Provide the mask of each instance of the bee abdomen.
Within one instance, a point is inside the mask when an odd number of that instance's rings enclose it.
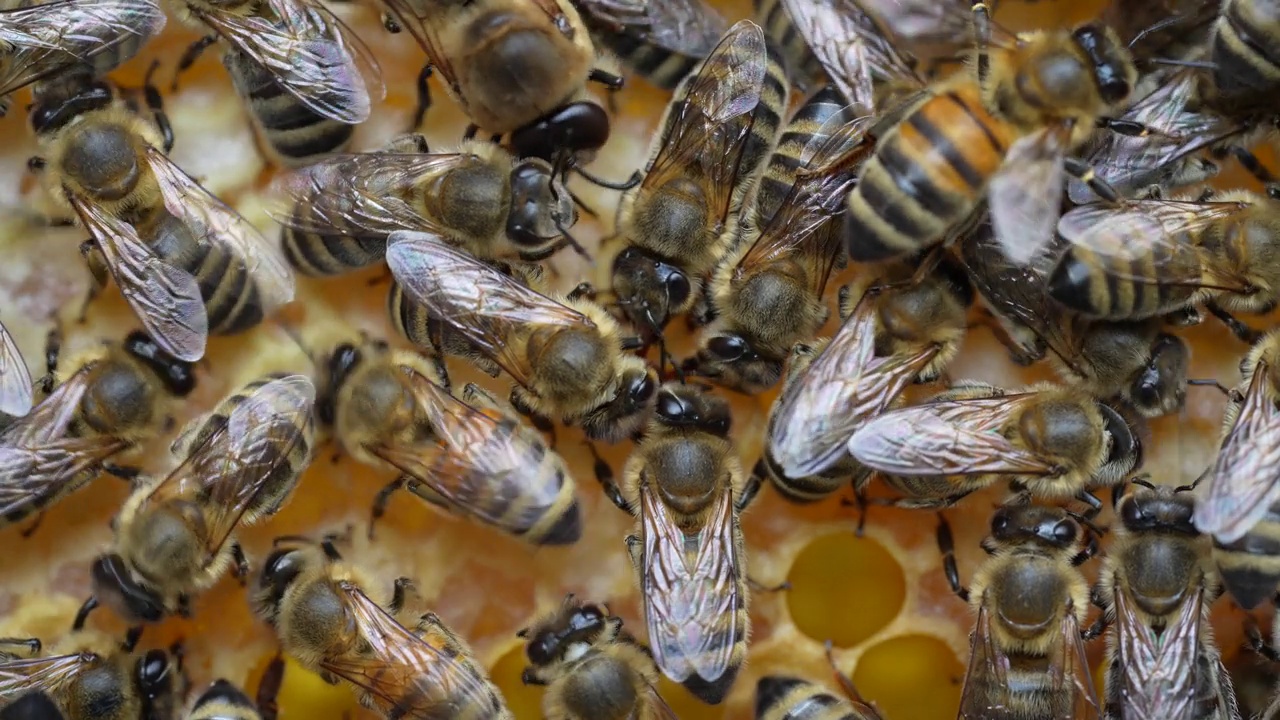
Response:
[[[1161,267],[1170,264],[1170,259],[1147,253],[1133,254],[1129,256],[1104,256],[1083,247],[1077,246],[1070,249],[1054,269],[1048,281],[1050,296],[1072,310],[1090,316],[1115,320],[1148,318],[1170,312],[1186,305],[1193,299],[1196,291],[1192,286],[1160,282]],[[1145,282],[1139,278],[1151,278]]]
[[[335,234],[307,232],[293,227],[285,226],[282,237],[282,249],[289,264],[300,273],[310,276],[328,276],[339,275],[373,265],[385,258],[386,242],[384,238],[362,237]]]
[[[354,132],[354,126],[324,117],[314,112],[273,79],[269,72],[235,50],[224,53],[223,60],[238,93],[245,101],[253,121],[263,139],[275,153],[280,164],[289,167],[301,167],[323,155],[343,150],[350,141]]]
[[[1249,11],[1250,1],[1225,2],[1220,17],[1215,23],[1211,51],[1211,60],[1214,66],[1214,85],[1218,92],[1229,97],[1237,94],[1243,98],[1255,96],[1259,90],[1270,89],[1280,82],[1280,57],[1271,43],[1258,41],[1272,36],[1277,30],[1274,16],[1260,11]],[[1259,26],[1259,20],[1265,23],[1269,20],[1272,27]]]
[[[879,261],[913,252],[943,240],[947,232],[965,219],[977,205],[989,179],[1002,163],[1009,142],[1007,125],[986,111],[976,88],[964,87],[929,97],[880,139],[873,156],[865,165],[857,186],[850,194],[843,229],[850,257],[857,261]]]
[[[1245,535],[1236,541],[1225,545],[1215,541],[1212,555],[1222,577],[1223,585],[1232,596],[1242,607],[1249,609],[1272,597],[1280,586],[1280,507],[1273,505],[1259,522]]]
[[[602,31],[593,35],[621,60],[633,72],[643,77],[652,84],[662,89],[671,90],[696,67],[701,58],[688,55],[659,47],[627,32]]]
[[[750,191],[754,186],[764,165],[773,149],[782,121],[782,114],[786,108],[790,87],[781,56],[771,44],[768,48],[768,60],[759,101],[754,110],[748,136],[744,141],[739,160],[738,185],[734,192]]]
[[[757,683],[755,717],[759,720],[860,720],[859,716],[849,709],[849,703],[818,685],[795,678],[782,676],[764,676]]]
[[[258,324],[264,316],[258,291],[242,262],[228,250],[218,245],[202,245],[192,236],[190,228],[164,210],[147,221],[150,238],[149,243],[158,256],[175,266],[183,269],[196,278],[207,313],[210,334],[226,335],[242,332]]]
[[[754,211],[756,226],[763,227],[773,217],[794,186],[799,171],[804,164],[802,158],[810,144],[821,140],[819,133],[827,122],[844,108],[838,92],[828,87],[815,94],[798,109],[782,133],[761,177]]]
[[[738,579],[737,604],[733,612],[720,617],[706,646],[712,648],[721,647],[732,639],[733,647],[729,665],[719,678],[703,678],[695,673],[682,683],[686,689],[703,701],[713,705],[722,702],[730,690],[745,659],[750,626],[747,611],[748,590],[744,579]]]
[[[754,0],[755,16],[763,28],[768,39],[778,47],[789,75],[795,84],[802,86],[822,74],[822,68],[810,49],[806,40],[797,30],[789,14],[780,0]]]

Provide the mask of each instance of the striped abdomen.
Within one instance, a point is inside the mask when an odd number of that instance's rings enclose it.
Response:
[[[1249,609],[1272,597],[1280,586],[1280,503],[1272,505],[1260,521],[1246,534],[1234,542],[1225,545],[1216,541],[1211,555],[1221,574],[1224,587],[1242,607]]]
[[[880,139],[872,158],[865,164],[859,182],[849,196],[843,231],[851,259],[858,261],[878,261],[912,253],[939,242],[969,216],[980,201],[990,177],[998,170],[1016,131],[984,108],[977,85],[969,84],[928,96]]]
[[[1190,282],[1168,283],[1167,278],[1198,279],[1201,273],[1200,250],[1189,239],[1185,242],[1149,244],[1150,252],[1100,253],[1083,246],[1073,246],[1063,255],[1047,280],[1051,297],[1071,310],[1089,316],[1112,320],[1135,320],[1163,315],[1188,306],[1203,292]]]
[[[238,93],[246,103],[252,120],[261,137],[273,154],[272,162],[285,167],[301,167],[324,155],[344,150],[353,136],[354,126],[321,116],[308,107],[273,79],[270,73],[236,50],[229,50],[223,54],[223,62]]]
[[[156,252],[165,261],[190,273],[198,282],[208,318],[209,332],[216,335],[229,335],[245,331],[261,322],[264,315],[259,291],[241,260],[222,245],[198,242],[186,224],[160,208],[138,231]]]
[[[769,46],[768,51],[768,60],[760,98],[751,116],[751,123],[748,136],[743,143],[738,162],[739,169],[734,190],[734,201],[730,206],[730,217],[736,217],[743,207],[752,203],[758,180],[774,148],[782,122],[782,113],[787,109],[790,87],[783,60],[775,48]]]
[[[1280,34],[1280,20],[1271,6],[1275,3],[1265,0],[1229,0],[1223,6],[1213,28],[1210,59],[1214,66],[1213,83],[1218,94],[1229,104],[1239,104],[1245,107],[1262,105],[1272,100],[1270,93],[1280,87],[1280,46],[1271,39]]]
[[[812,82],[823,75],[823,68],[812,52],[806,40],[797,30],[790,15],[780,0],[753,0],[756,21],[761,25],[770,43],[778,48],[789,77],[795,85],[801,89],[809,88]]]
[[[791,190],[802,164],[802,157],[806,148],[816,140],[820,142],[818,133],[824,129],[824,124],[843,109],[844,103],[834,89],[827,87],[816,93],[797,110],[783,131],[762,173],[753,210],[753,222],[758,227],[764,227],[776,212]]]
[[[755,713],[756,720],[871,720],[874,716],[867,715],[855,707],[845,698],[829,691],[821,685],[797,678],[782,676],[764,676],[757,682]]]
[[[450,355],[467,359],[489,375],[496,377],[500,370],[499,366],[483,354],[454,328],[432,316],[426,307],[406,295],[398,282],[393,279],[388,294],[388,313],[395,330],[412,343],[437,355]]]
[[[331,276],[343,274],[376,264],[384,258],[386,249],[386,237],[359,236],[311,232],[286,224],[283,229],[282,248],[285,256],[290,265],[301,274],[309,276]],[[308,211],[300,204],[294,207],[293,216],[297,219]],[[298,225],[315,226],[302,220]]]
[[[703,57],[686,54],[656,45],[635,34],[625,31],[617,32],[599,27],[598,23],[592,23],[588,14],[584,18],[593,31],[592,38],[618,57],[625,67],[657,87],[670,91],[697,66]],[[713,48],[707,47],[708,52]]]

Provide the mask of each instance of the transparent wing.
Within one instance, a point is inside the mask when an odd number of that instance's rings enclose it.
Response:
[[[259,386],[232,409],[224,424],[206,437],[200,445],[191,448],[182,464],[153,489],[145,502],[149,503],[171,497],[200,498],[205,514],[202,535],[210,556],[216,555],[246,513],[262,510],[260,496],[280,466],[288,462],[291,451],[302,438],[300,429],[310,424],[315,397],[314,385],[304,375],[290,375]]]
[[[671,679],[682,682],[695,675],[709,681],[719,679],[729,667],[736,638],[736,626],[731,617],[744,601],[738,595],[741,560],[735,551],[732,494],[724,491],[701,532],[694,539],[681,531],[665,505],[643,486],[640,491],[642,533],[644,545],[644,566],[640,572],[650,644],[656,664]]]
[[[6,95],[43,78],[88,61],[98,67],[99,56],[110,57],[121,44],[136,37],[152,38],[165,26],[165,15],[154,0],[61,0],[0,13],[0,95]],[[118,58],[121,63],[132,55],[126,54]],[[113,68],[97,67],[102,73]]]
[[[913,356],[892,356],[879,358],[875,356],[875,333],[878,323],[875,302],[865,293],[853,311],[824,350],[782,395],[774,412],[768,441],[770,457],[788,477],[796,479],[812,476],[825,470],[845,455],[850,437],[867,421],[884,412],[937,352],[932,348]]]
[[[1197,706],[1197,678],[1203,589],[1187,595],[1173,620],[1159,634],[1145,623],[1132,605],[1127,592],[1117,589],[1114,593],[1116,620],[1116,657],[1124,671],[1120,700],[1123,716],[1153,720],[1192,720]]]
[[[70,682],[90,667],[101,662],[101,658],[91,653],[77,653],[50,657],[28,658],[19,658],[0,662],[0,698],[12,698],[29,691],[40,690],[54,691]]]
[[[942,0],[856,0],[865,12],[878,19],[893,33],[901,39],[912,43],[968,46],[972,48],[974,35],[973,24],[973,14],[969,3],[954,3]],[[1010,47],[1018,41],[1010,32],[991,22],[990,45],[996,47]]]
[[[203,357],[208,334],[208,317],[197,280],[188,272],[169,264],[157,255],[141,239],[133,226],[106,212],[94,204],[70,195],[69,200],[83,224],[97,244],[118,287],[150,336],[169,353],[182,360],[195,361]]]
[[[701,0],[576,0],[575,5],[586,17],[610,27],[614,32],[626,32],[662,49],[694,57],[704,57],[713,49],[729,26],[715,9]]]
[[[310,0],[267,0],[276,18],[217,11],[202,11],[199,16],[247,57],[269,73],[278,84],[318,115],[341,123],[358,124],[368,119],[371,109],[370,93],[366,86],[366,77],[381,92],[376,63],[368,49],[351,30],[326,8]]]
[[[1064,693],[1070,692],[1075,701],[1074,708],[1067,708],[1058,720],[1098,720],[1101,716],[1101,707],[1088,663],[1086,651],[1072,603],[1068,601],[1061,623],[1056,652],[1050,654],[1050,676],[1053,680],[1053,686]]]
[[[1217,456],[1208,471],[1207,484],[1196,504],[1194,518],[1197,529],[1225,543],[1235,542],[1251,530],[1280,496],[1280,411],[1272,400],[1265,363],[1259,363],[1246,390],[1235,422],[1224,437]]]
[[[83,474],[97,469],[105,460],[129,446],[127,441],[108,435],[95,435],[87,438],[66,438],[55,440],[38,447],[0,445],[0,525],[8,518],[23,516],[44,506],[52,498],[67,489],[68,483],[86,478]]]
[[[435,718],[455,717],[493,704],[490,693],[471,668],[463,664],[452,650],[433,645],[400,624],[352,583],[342,580],[339,585],[346,614],[368,646],[368,652],[323,657],[319,663],[322,668],[352,683],[369,693],[378,709],[392,717]]]
[[[979,609],[975,627],[971,634],[971,652],[962,689],[958,720],[987,720],[993,716],[993,711],[1006,707],[1010,663],[1008,657],[996,642],[992,633],[990,613],[984,601]]]
[[[12,336],[2,323],[0,323],[0,413],[12,416],[22,416],[30,412],[33,404],[32,381],[25,360],[18,349]]]
[[[894,475],[958,475],[992,473],[1047,475],[1055,469],[1053,463],[1012,443],[1001,431],[1034,393],[989,398],[933,402],[887,412],[868,421],[848,442],[849,451],[858,461],[871,468]]]
[[[432,177],[477,161],[478,157],[468,154],[360,153],[327,157],[299,171],[285,175],[278,181],[275,190],[288,201],[273,214],[279,222],[304,232],[350,235],[360,232],[382,237],[398,230],[416,230],[448,235],[449,230],[423,214],[403,199],[422,192],[421,186]],[[305,212],[294,213],[297,206],[305,207]]]
[[[148,147],[145,154],[149,165],[155,175],[168,211],[189,227],[197,241],[204,245],[221,245],[241,261],[257,286],[266,313],[290,302],[294,295],[294,278],[279,249],[268,242],[251,223],[200,185],[157,149]]]
[[[386,258],[390,269],[409,295],[483,351],[522,384],[527,383],[532,371],[530,360],[514,340],[519,335],[540,326],[593,326],[588,318],[566,306],[528,288],[501,272],[429,234],[403,231],[390,235]]]
[[[80,402],[88,386],[88,371],[92,365],[82,368],[55,388],[52,393],[37,405],[26,415],[15,419],[0,432],[0,446],[32,449],[65,438],[71,422],[77,414]]]
[[[1022,264],[1028,263],[1053,241],[1065,179],[1064,167],[1065,161],[1063,137],[1056,127],[1021,137],[1011,145],[1001,165],[990,181],[988,192],[990,215],[995,237],[1010,260]]]

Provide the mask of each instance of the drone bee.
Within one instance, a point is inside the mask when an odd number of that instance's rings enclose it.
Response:
[[[794,343],[814,337],[829,316],[823,297],[828,276],[842,256],[838,219],[845,195],[857,179],[859,168],[870,152],[871,144],[864,141],[864,131],[872,118],[854,119],[834,103],[834,93],[820,93],[813,102],[806,104],[788,126],[763,175],[757,200],[758,219],[746,227],[737,249],[718,266],[710,281],[709,300],[715,320],[700,332],[698,353],[692,365],[699,375],[707,376],[728,387],[755,394],[775,385],[782,373],[783,362]],[[777,194],[773,184],[790,185],[775,207],[759,207]]]
[[[30,412],[33,402],[32,382],[26,362],[9,331],[0,322],[0,416],[21,417]]]
[[[8,109],[8,96],[24,87],[69,70],[85,68],[95,76],[103,76],[135,56],[144,44],[160,33],[166,23],[164,13],[153,0],[58,0],[34,6],[0,10],[0,34],[3,38],[3,46],[0,50],[0,115]]]
[[[182,171],[165,154],[172,143],[160,106],[151,106],[158,119],[155,127],[123,105],[110,85],[82,74],[38,83],[29,119],[43,153],[31,165],[39,170],[50,197],[77,217],[93,238],[86,246],[91,270],[109,272],[148,333],[161,348],[181,360],[194,361],[203,357],[207,335],[239,333],[260,322],[265,314],[293,299],[293,279],[286,265],[251,224]]]
[[[991,520],[991,535],[982,542],[991,557],[978,569],[968,590],[961,586],[951,543],[951,532],[944,519],[938,533],[946,574],[953,589],[977,614],[958,717],[962,720],[1001,718],[1009,720],[1099,718],[1100,709],[1079,629],[1089,607],[1089,586],[1077,568],[1097,551],[1096,540],[1080,549],[1081,527],[1061,508],[1032,506],[1025,495],[998,509]]]
[[[730,422],[728,402],[696,386],[668,382],[658,393],[656,412],[646,434],[624,466],[621,486],[614,483],[606,466],[597,462],[597,472],[608,497],[619,507],[638,518],[638,534],[627,537],[627,546],[639,577],[648,635],[656,664],[666,676],[680,683],[705,702],[716,705],[724,700],[745,658],[750,624],[743,538],[737,516],[754,496],[728,438]]]
[[[548,686],[543,702],[544,717],[552,720],[673,720],[677,717],[655,689],[659,674],[649,653],[623,630],[621,618],[607,615],[607,608],[575,601],[570,594],[559,610],[519,634],[527,640],[526,653],[531,664],[522,675],[524,683]]]
[[[327,157],[286,179],[283,190],[291,202],[280,220],[286,227],[282,246],[291,265],[306,275],[335,275],[382,261],[388,234],[397,230],[420,230],[432,232],[482,258],[518,257],[529,262],[545,259],[562,246],[573,243],[566,232],[576,219],[570,194],[552,175],[552,168],[541,159],[518,160],[494,143],[469,141],[454,153],[382,152]]]
[[[422,616],[414,629],[406,628],[394,618],[402,611],[409,579],[397,578],[392,599],[385,609],[366,594],[356,569],[344,564],[330,539],[317,546],[281,544],[267,557],[251,597],[255,610],[275,631],[286,654],[332,681],[343,680],[355,687],[363,703],[390,718],[420,719],[446,717],[462,720],[512,720],[496,688],[464,642],[431,613]]]
[[[166,476],[138,484],[116,519],[114,551],[99,557],[91,567],[95,594],[87,600],[85,614],[103,601],[119,615],[134,621],[155,622],[172,613],[188,614],[190,596],[213,585],[234,561],[238,575],[247,573],[247,561],[233,535],[237,527],[249,525],[277,512],[288,498],[307,463],[312,445],[312,413],[315,391],[311,381],[302,375],[272,376],[253,381],[221,403],[211,414],[188,425],[174,447],[183,459],[180,465]]]
[[[1075,498],[1100,510],[1100,504],[1090,489],[1118,485],[1141,460],[1139,440],[1121,415],[1081,390],[1045,383],[1014,392],[975,382],[957,382],[949,390],[920,405],[891,410],[869,420],[848,440],[848,450],[858,462],[881,473],[887,484],[907,496],[900,503],[908,507],[946,507],[965,495],[1004,478],[1030,491],[1034,496],[1050,499]]]
[[[873,417],[900,403],[900,395],[909,383],[934,380],[957,353],[965,335],[967,308],[972,302],[972,290],[960,267],[945,257],[922,281],[897,288],[873,284],[859,290],[851,286],[841,290],[840,311],[843,324],[832,339],[799,344],[793,349],[785,386],[770,410],[762,468],[780,493],[791,501],[808,502],[824,498],[852,480],[858,487],[868,472],[849,456],[845,446],[852,433]],[[883,280],[901,279],[897,275],[915,272],[905,263]]]
[[[727,28],[727,24],[717,11],[703,0],[671,0],[640,2],[633,0],[571,0],[592,33],[594,41],[616,55],[626,67],[659,88],[671,90],[715,47]]]
[[[748,20],[735,24],[694,73],[681,82],[668,106],[640,184],[622,195],[618,218],[619,241],[624,247],[613,262],[611,286],[626,316],[650,338],[659,337],[670,317],[690,311],[702,296],[702,283],[736,244],[738,212],[747,207],[777,134],[789,86],[775,53],[767,47],[762,29]]]
[[[656,388],[656,373],[639,357],[625,354],[620,326],[607,312],[589,301],[574,298],[556,299],[536,292],[489,266],[424,233],[396,232],[391,237],[386,260],[406,293],[515,379],[511,402],[523,413],[581,422],[588,437],[616,440],[631,435],[642,426],[651,409]]]
[[[0,456],[6,460],[0,478],[0,527],[42,512],[94,479],[102,470],[129,475],[124,469],[109,465],[107,461],[155,435],[169,418],[168,407],[195,389],[194,370],[191,364],[169,356],[142,332],[133,332],[121,343],[93,349],[69,362],[72,369],[56,373],[56,387],[29,413],[12,421],[0,431]],[[58,350],[55,342],[49,349],[51,371],[56,370]]]
[[[1116,514],[1121,523],[1104,559],[1099,588],[1107,615],[1116,622],[1108,643],[1108,671],[1105,696],[1107,718],[1149,717],[1226,720],[1240,718],[1232,683],[1213,640],[1208,616],[1210,605],[1221,591],[1209,561],[1209,538],[1198,533],[1192,522],[1194,502],[1188,488],[1155,487],[1143,479],[1133,480],[1133,490],[1120,499]]]
[[[83,631],[82,619],[78,618],[72,634],[49,654],[42,654],[40,640],[11,638],[0,639],[0,646],[25,647],[27,652],[21,653],[0,649],[0,706],[8,706],[10,701],[29,693],[43,693],[70,720],[168,720],[175,717],[180,698],[174,682],[175,672],[167,653],[162,650],[152,650],[139,654],[134,653],[138,635],[133,633],[122,643],[92,631]]]
[[[170,0],[175,13],[188,27],[212,33],[193,44],[179,61],[178,72],[186,70],[206,48],[225,40],[222,60],[275,164],[291,167],[303,166],[328,153],[342,150],[350,140],[354,126],[368,119],[372,105],[368,84],[382,91],[376,63],[365,44],[331,11],[315,0],[271,0],[261,3],[244,0],[229,3],[206,0]]]

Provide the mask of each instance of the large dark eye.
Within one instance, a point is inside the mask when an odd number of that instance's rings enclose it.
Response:
[[[687,300],[691,292],[691,286],[686,276],[680,272],[672,272],[665,278],[664,282],[669,305],[674,306],[679,306]]]
[[[165,651],[153,649],[147,652],[138,662],[136,668],[136,678],[139,689],[147,697],[153,699],[169,691],[169,661]]]
[[[743,357],[747,351],[747,344],[742,337],[734,335],[722,335],[714,337],[708,342],[707,349],[712,355],[723,361],[734,361]]]
[[[653,396],[657,388],[655,381],[647,372],[634,380],[630,385],[628,389],[628,396],[633,404],[638,406],[647,403],[649,399]]]
[[[570,619],[570,628],[574,631],[579,631],[598,627],[602,624],[604,617],[602,612],[595,605],[589,605],[581,608],[572,615]]]
[[[992,533],[996,538],[1003,539],[1007,538],[1010,534],[1011,526],[1012,522],[1008,511],[1004,509],[999,509],[994,515],[992,519],[991,526]]]
[[[1122,521],[1125,526],[1132,529],[1140,528],[1146,525],[1146,515],[1139,503],[1130,500],[1129,502],[1125,502],[1121,512]]]
[[[277,549],[270,554],[264,564],[262,574],[262,583],[272,589],[273,596],[278,600],[282,597],[287,586],[295,580],[301,573],[303,568],[296,552],[291,549]]]
[[[527,657],[534,665],[546,665],[554,661],[559,644],[559,640],[555,633],[548,631],[544,631],[535,636],[526,648]]]
[[[678,421],[684,420],[689,413],[693,412],[692,408],[678,395],[670,391],[661,393],[657,402],[656,410],[659,415],[667,420]]]
[[[1052,530],[1052,537],[1058,542],[1065,545],[1070,543],[1075,539],[1076,533],[1076,527],[1074,523],[1066,521],[1061,521],[1056,523]]]

